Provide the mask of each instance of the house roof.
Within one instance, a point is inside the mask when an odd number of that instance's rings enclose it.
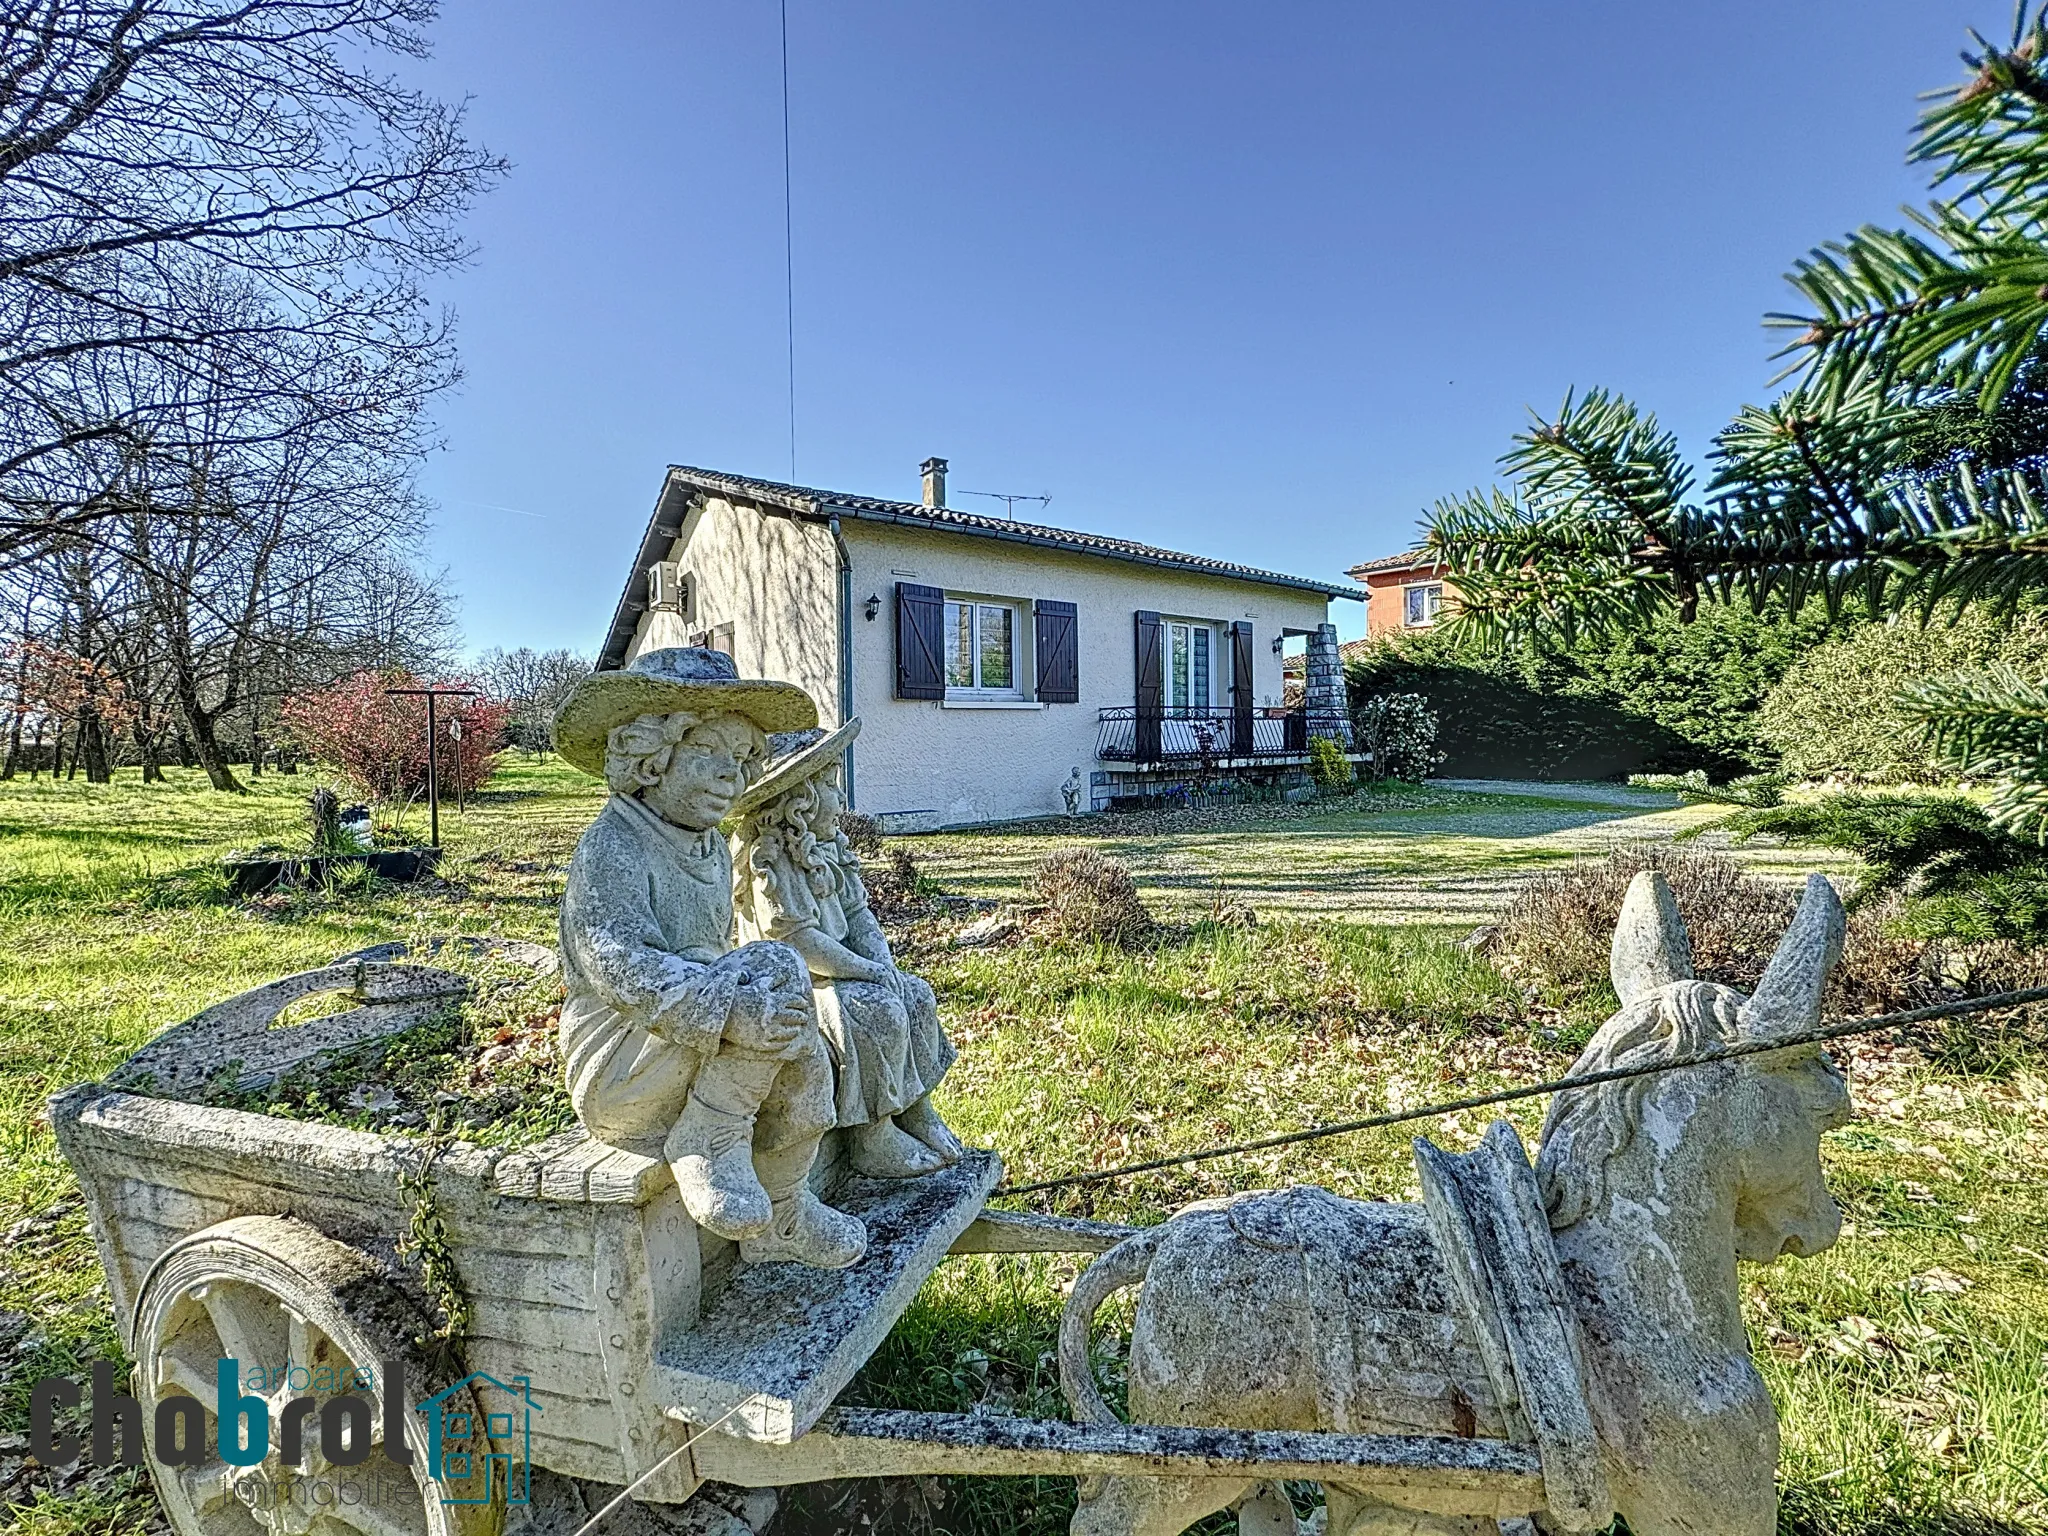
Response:
[[[1348,661],[1363,655],[1375,642],[1369,638],[1361,638],[1341,643],[1339,647],[1340,660]],[[1306,677],[1306,655],[1295,654],[1283,657],[1283,675],[1290,679]]]
[[[940,507],[799,486],[687,466],[671,466],[598,659],[599,670],[620,666],[645,603],[646,568],[658,561],[680,529],[691,498],[698,494],[729,496],[805,518],[876,522],[995,539],[1126,562],[1318,593],[1329,598],[1362,599],[1357,589],[1147,545],[1136,541]]]
[[[1427,567],[1436,567],[1442,563],[1424,549],[1413,549],[1397,554],[1375,558],[1349,568],[1347,574],[1360,581],[1371,575]]]

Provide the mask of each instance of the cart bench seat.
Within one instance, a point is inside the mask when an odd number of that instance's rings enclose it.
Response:
[[[903,1181],[846,1178],[830,1194],[835,1206],[861,1218],[868,1229],[868,1251],[857,1265],[839,1272],[786,1263],[739,1266],[688,1332],[665,1339],[655,1354],[654,1386],[673,1416],[704,1425],[731,1413],[722,1428],[750,1439],[786,1444],[809,1430],[889,1332],[924,1282],[974,1222],[1003,1171],[993,1152],[977,1151],[938,1173]]]

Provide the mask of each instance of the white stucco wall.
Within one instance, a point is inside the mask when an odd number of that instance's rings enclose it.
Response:
[[[693,634],[731,624],[733,657],[741,674],[796,682],[814,697],[825,725],[839,723],[837,558],[827,524],[763,513],[750,506],[715,497],[707,499],[686,518],[666,558],[693,578],[695,611],[690,617],[660,610],[642,614],[626,662],[648,650],[688,644]]]
[[[1279,705],[1283,697],[1282,662],[1270,643],[1286,629],[1311,630],[1327,618],[1328,601],[1318,594],[1082,556],[987,538],[848,521],[841,526],[852,562],[854,706],[864,725],[855,750],[857,807],[906,829],[964,824],[1045,814],[1060,810],[1059,787],[1077,765],[1086,779],[1096,768],[1098,709],[1131,706],[1135,698],[1135,613],[1142,609],[1221,624],[1248,620],[1254,625],[1254,674],[1257,703]],[[894,586],[903,580],[974,595],[1018,600],[1027,613],[1033,599],[1067,600],[1078,606],[1079,702],[1026,708],[979,708],[895,699]],[[1032,647],[1027,633],[1017,645],[1027,671]],[[864,617],[868,597],[882,599],[875,620]],[[1227,686],[1229,659],[1225,651],[1214,659]]]

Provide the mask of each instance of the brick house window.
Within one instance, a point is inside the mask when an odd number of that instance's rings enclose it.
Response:
[[[1436,622],[1443,599],[1443,586],[1440,582],[1420,585],[1411,585],[1404,588],[1404,624],[1409,627],[1426,627]]]

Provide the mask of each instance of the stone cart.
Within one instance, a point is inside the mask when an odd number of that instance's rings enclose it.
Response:
[[[635,1498],[681,1504],[707,1480],[754,1488],[866,1475],[1214,1474],[1344,1482],[1401,1508],[1511,1521],[1542,1508],[1556,1445],[1436,1436],[1374,1436],[1119,1425],[836,1407],[834,1401],[948,1253],[1103,1252],[1130,1229],[983,1210],[1002,1168],[988,1151],[928,1177],[893,1183],[842,1176],[828,1154],[818,1175],[871,1232],[867,1255],[850,1271],[737,1263],[733,1245],[696,1229],[661,1162],[590,1142],[579,1130],[514,1152],[398,1138],[160,1096],[233,1067],[244,1087],[272,1080],[304,1061],[405,1029],[462,992],[463,978],[432,967],[355,959],[245,993],[164,1034],[101,1082],[76,1086],[52,1100],[52,1123],[81,1186],[144,1407],[181,1392],[208,1407],[203,1464],[167,1467],[148,1449],[157,1489],[180,1536],[248,1536],[331,1526],[378,1536],[490,1533],[523,1495],[528,1466],[616,1486],[645,1479]],[[246,1469],[222,1462],[212,1415],[217,1360],[254,1368],[405,1365],[404,1426],[388,1424],[380,1380],[371,1440],[402,1434],[410,1467],[375,1453],[357,1467],[327,1463],[311,1425],[298,1481],[278,1459]],[[294,1026],[275,1022],[294,1003],[336,991],[355,1006]],[[305,1381],[295,1376],[270,1391],[272,1420]],[[460,1312],[459,1352],[438,1337],[448,1305]],[[354,1477],[355,1501],[332,1492]]]

